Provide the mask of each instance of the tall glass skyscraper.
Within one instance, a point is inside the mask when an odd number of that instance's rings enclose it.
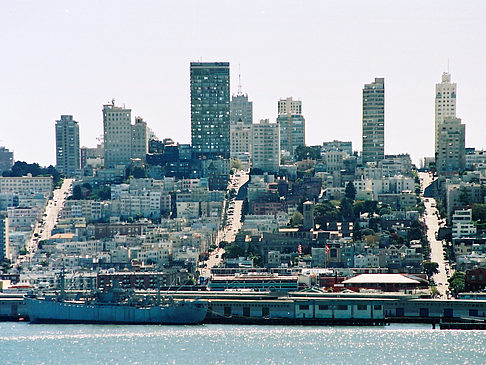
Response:
[[[206,63],[198,62],[191,62],[190,67],[191,101],[191,139],[194,156],[207,158],[222,157],[229,160],[230,154],[230,83],[229,62],[223,62]]]
[[[364,84],[363,95],[363,108],[362,131],[363,146],[362,147],[362,156],[363,164],[370,162],[377,162],[384,159],[384,78],[375,78],[375,81],[369,84]]]

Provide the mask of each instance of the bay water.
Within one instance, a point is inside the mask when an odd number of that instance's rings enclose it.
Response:
[[[279,326],[219,325],[175,326],[80,325],[49,325],[5,322],[0,324],[0,364],[297,364],[486,364],[486,331],[456,331],[432,330],[431,325],[413,324],[393,324],[382,327]]]

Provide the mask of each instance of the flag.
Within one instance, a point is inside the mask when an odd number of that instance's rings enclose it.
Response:
[[[330,249],[328,245],[326,244],[325,248],[325,252],[327,255]]]

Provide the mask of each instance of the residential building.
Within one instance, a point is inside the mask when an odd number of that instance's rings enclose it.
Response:
[[[284,154],[288,154],[290,158],[293,158],[295,150],[298,146],[305,145],[305,120],[302,114],[302,102],[299,100],[295,100],[291,97],[278,100],[278,114],[277,121],[280,131],[280,149]]]
[[[362,135],[363,145],[362,156],[363,164],[370,162],[378,162],[384,158],[384,105],[385,97],[384,78],[375,78],[375,81],[369,84],[365,84],[363,90],[363,108]]]
[[[6,147],[0,146],[0,176],[3,171],[7,171],[11,169],[14,163],[14,159],[13,152],[9,151]]]
[[[148,130],[147,123],[140,117],[135,117],[135,124],[131,126],[131,159],[139,159],[145,162],[148,151]]]
[[[6,258],[10,258],[9,245],[9,219],[7,214],[3,212],[0,212],[0,261]]]
[[[327,142],[323,142],[322,152],[337,151],[341,151],[346,152],[350,157],[353,153],[352,148],[352,142],[350,141],[342,141],[334,140]]]
[[[447,117],[439,124],[438,135],[438,147],[436,155],[436,165],[437,171],[441,174],[448,174],[460,172],[465,169],[465,125],[461,123],[461,119],[453,117]]]
[[[56,131],[56,169],[61,173],[69,177],[74,175],[76,171],[80,169],[80,153],[79,130],[79,126],[78,122],[74,120],[72,115],[61,115],[61,119],[56,121],[55,129]]]
[[[454,119],[456,116],[456,83],[451,83],[451,75],[445,71],[442,75],[442,82],[437,84],[436,83],[435,114],[435,153],[437,154],[439,151],[440,127],[444,120],[449,117]]]
[[[280,144],[279,125],[275,123],[270,123],[268,119],[259,121],[261,122],[257,124],[253,124],[252,129],[252,164],[253,168],[260,168],[263,172],[274,173],[278,172],[280,161]]]
[[[50,176],[41,176],[33,177],[29,173],[27,176],[17,177],[0,177],[0,193],[13,193],[21,195],[27,195],[40,193],[50,195],[53,189],[53,178]]]
[[[459,210],[459,209],[454,212],[452,216],[452,238],[460,238],[471,235],[476,233],[476,228],[472,220],[472,209]]]
[[[245,123],[241,121],[236,122],[231,124],[230,129],[230,157],[233,159],[239,158],[241,160],[246,160],[247,156],[251,156],[252,150],[252,125]]]
[[[135,124],[131,125],[131,110],[124,107],[116,107],[113,99],[111,104],[104,105],[103,110],[104,134],[104,166],[109,169],[114,168],[119,165],[129,165],[134,158],[145,162],[145,157],[148,152],[148,130],[147,123],[140,117],[135,117]]]
[[[191,62],[190,69],[191,111],[191,142],[193,149],[194,156],[210,158],[217,157],[230,158],[230,85],[229,62],[223,62],[206,63],[198,62]]]
[[[112,168],[118,165],[129,165],[131,157],[131,109],[127,109],[123,107],[116,107],[113,99],[112,104],[107,104],[103,106],[104,143],[104,164],[105,168]]]

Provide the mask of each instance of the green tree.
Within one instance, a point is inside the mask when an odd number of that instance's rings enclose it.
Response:
[[[316,160],[320,158],[320,146],[311,146],[299,145],[295,150],[294,156],[296,161],[300,161],[308,159]]]
[[[329,223],[338,221],[340,219],[340,215],[338,210],[335,205],[328,201],[324,201],[324,202],[315,206],[314,213],[315,223],[319,225],[324,229],[326,228]]]
[[[349,221],[353,219],[354,217],[354,213],[352,199],[348,198],[349,197],[345,197],[341,200],[340,205],[340,213],[344,219]]]
[[[345,197],[353,201],[355,200],[356,194],[356,189],[353,183],[351,181],[347,183],[345,190]]]
[[[461,292],[465,291],[465,278],[466,274],[464,272],[456,271],[449,279],[449,287],[455,296],[456,295]]]
[[[298,211],[296,211],[293,215],[290,220],[290,226],[295,227],[301,227],[303,224],[303,214]]]
[[[472,218],[475,222],[476,221],[486,222],[486,204],[474,204],[472,207]]]
[[[439,273],[439,264],[436,262],[427,261],[423,261],[423,266],[425,274],[426,274],[428,279],[430,280],[433,275]]]
[[[1,260],[0,261],[0,269],[3,273],[7,273],[12,267],[11,259],[5,258]]]
[[[138,179],[139,178],[146,178],[147,176],[145,168],[137,166],[132,169],[132,173],[133,177]]]
[[[231,245],[225,247],[225,253],[223,254],[223,258],[235,258],[247,256],[246,255],[245,249],[236,244],[231,244]]]
[[[231,159],[231,163],[230,167],[231,169],[240,170],[242,169],[242,161],[237,158],[232,160]]]

